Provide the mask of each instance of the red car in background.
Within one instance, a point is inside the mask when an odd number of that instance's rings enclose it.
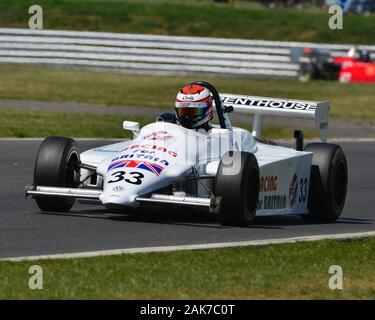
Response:
[[[353,48],[348,52],[347,56],[332,57],[330,51],[321,49],[301,48],[297,50],[292,51],[292,61],[299,61],[300,65],[300,69],[297,77],[302,81],[306,81],[314,79],[334,80],[346,83],[375,83],[375,63],[371,59],[370,54],[368,50],[357,50]]]
[[[346,56],[348,57],[337,57],[332,59],[333,63],[341,65],[341,67],[338,76],[338,80],[341,82],[354,82],[371,83],[375,82],[375,63],[371,62],[372,61],[360,60],[359,58]]]

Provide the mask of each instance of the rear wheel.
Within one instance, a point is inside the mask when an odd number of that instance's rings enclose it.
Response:
[[[240,226],[248,226],[253,220],[255,216],[257,207],[259,192],[259,168],[256,158],[253,154],[245,152],[228,152],[223,157],[219,165],[215,183],[215,195],[221,197],[221,208],[219,216],[220,223],[223,225]]]
[[[323,222],[333,222],[338,219],[343,209],[346,199],[348,175],[347,163],[345,155],[340,146],[334,144],[322,143],[312,143],[305,146],[305,151],[313,152],[313,158],[310,179],[310,185],[308,205],[309,214],[306,216],[301,216],[305,219]]]
[[[68,187],[78,187],[80,177],[79,173],[80,171],[79,164],[80,160],[79,153],[76,142],[72,139],[63,137],[47,137],[42,143],[39,150],[35,165],[34,174],[34,185],[39,186]],[[35,199],[37,204],[40,209],[45,211],[66,212],[70,210],[74,203],[74,199],[71,199],[59,197],[47,197],[39,196]]]

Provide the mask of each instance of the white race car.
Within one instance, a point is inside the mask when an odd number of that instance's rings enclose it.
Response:
[[[347,186],[347,160],[340,146],[326,142],[330,108],[328,103],[221,94],[209,83],[199,81],[194,83],[210,89],[213,94],[219,124],[204,132],[190,130],[166,120],[149,124],[140,129],[137,122],[124,121],[123,128],[133,131],[133,139],[93,149],[80,153],[73,139],[61,137],[48,137],[42,143],[36,160],[33,185],[26,187],[26,196],[34,199],[42,211],[70,211],[76,198],[85,203],[98,203],[109,209],[122,210],[126,213],[129,208],[138,208],[144,206],[187,206],[201,208],[217,214],[219,222],[224,225],[245,226],[250,224],[256,216],[297,214],[302,217],[331,223],[340,216],[345,202]],[[266,115],[287,117],[313,120],[322,142],[309,144],[303,147],[303,131],[295,131],[296,144],[294,148],[280,146],[261,137],[261,117]],[[231,126],[229,116],[231,112],[254,115],[252,133],[244,129]]]

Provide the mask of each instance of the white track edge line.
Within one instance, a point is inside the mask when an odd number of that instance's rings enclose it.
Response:
[[[192,250],[198,250],[217,249],[239,247],[255,247],[276,244],[282,244],[302,242],[308,242],[324,240],[351,240],[371,237],[375,237],[375,231],[371,231],[367,232],[350,233],[338,234],[332,234],[308,236],[261,240],[255,240],[234,242],[216,243],[184,245],[170,246],[148,247],[139,248],[119,249],[83,252],[60,254],[43,255],[19,257],[5,258],[0,259],[0,261],[9,261],[13,262],[58,259],[87,258],[91,257],[108,256],[126,254],[161,252],[181,251]]]

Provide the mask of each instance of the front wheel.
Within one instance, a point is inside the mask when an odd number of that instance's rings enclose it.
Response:
[[[215,195],[221,197],[221,208],[219,216],[220,223],[223,225],[238,226],[248,226],[253,220],[255,216],[257,207],[259,192],[259,169],[257,159],[253,154],[245,152],[237,152],[235,151],[226,153],[221,160],[219,165],[215,183]]]
[[[337,220],[341,214],[345,204],[347,189],[348,173],[346,157],[341,147],[335,144],[323,143],[311,143],[306,146],[305,151],[313,152],[313,157],[310,178],[310,185],[308,205],[309,214],[302,218],[321,222],[333,222]]]
[[[79,166],[80,160],[78,148],[76,143],[73,139],[62,137],[48,137],[41,144],[36,160],[34,172],[34,185],[39,186],[68,187],[73,188],[79,186],[80,170]],[[66,212],[70,210],[74,203],[74,199],[71,199],[59,197],[49,197],[37,196],[36,201],[39,208],[44,211],[62,212]]]

